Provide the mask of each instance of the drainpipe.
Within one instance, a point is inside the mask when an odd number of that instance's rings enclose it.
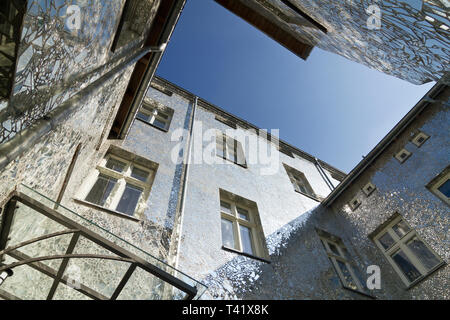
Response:
[[[180,216],[179,221],[175,235],[177,243],[176,248],[174,266],[176,268],[178,267],[180,247],[181,243],[181,237],[183,222],[185,205],[185,201],[187,192],[187,184],[189,176],[189,163],[191,155],[192,149],[192,139],[194,128],[195,115],[198,103],[198,98],[196,95],[194,98],[191,116],[190,117],[190,127],[188,139],[186,143],[187,147],[187,151],[185,155],[183,167],[183,175],[181,181],[181,194],[179,199],[179,203],[177,207]]]
[[[7,269],[5,270],[1,273],[0,274],[0,287],[4,281],[9,277],[13,275],[13,271],[11,269]],[[1,263],[0,265],[1,267]]]
[[[321,165],[318,159],[316,158],[314,158],[315,160],[316,167],[327,185],[330,189],[332,191],[333,191],[335,187],[330,179]]]

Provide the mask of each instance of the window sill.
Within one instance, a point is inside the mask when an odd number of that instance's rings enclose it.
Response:
[[[269,263],[270,265],[271,261],[260,257],[254,256],[254,255],[242,252],[235,249],[224,246],[222,246],[222,250],[223,250],[238,254],[239,254],[262,262]]]
[[[294,191],[309,198],[318,202],[319,202],[321,201],[317,198],[308,194],[302,192],[295,189],[294,190]]]
[[[434,273],[443,267],[447,265],[447,263],[443,262],[442,262],[435,267],[427,274],[417,279],[406,287],[406,289],[407,291],[413,288],[420,283],[425,280],[429,277]]]
[[[123,213],[100,206],[86,201],[75,198],[73,198],[74,201],[78,203],[92,208],[95,209],[123,218],[131,220],[136,222],[140,222],[143,220],[132,216],[127,215]]]
[[[136,117],[136,120],[138,120],[159,130],[166,133],[168,132],[168,127],[166,130],[164,127],[164,129],[157,126],[149,122]]]

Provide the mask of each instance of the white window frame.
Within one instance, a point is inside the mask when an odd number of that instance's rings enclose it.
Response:
[[[322,232],[319,236],[322,243],[325,249],[327,255],[339,278],[341,282],[344,287],[349,289],[358,291],[365,294],[365,290],[363,286],[359,280],[356,274],[352,265],[352,260],[350,259],[348,251],[343,243],[341,239],[335,239],[325,236]],[[348,270],[353,281],[357,288],[352,287],[347,281],[342,270],[337,261],[344,263]],[[338,250],[339,255],[335,253],[330,249],[330,244],[334,245]]]
[[[445,203],[450,206],[450,198],[449,198],[438,189],[446,182],[446,181],[450,179],[450,166],[449,166],[437,177],[430,182],[426,187],[435,195]]]
[[[420,147],[427,141],[430,136],[428,135],[423,132],[419,131],[414,137],[411,141],[412,143],[418,147]],[[425,139],[421,142],[419,141],[421,138]]]
[[[398,152],[396,153],[394,157],[401,163],[404,163],[412,154],[412,153],[404,148],[403,148]],[[401,157],[402,154],[406,154],[406,157],[404,158]]]
[[[407,287],[410,287],[420,281],[440,267],[444,262],[434,251],[417,233],[403,218],[400,214],[380,230],[373,238],[373,240],[377,246],[382,252],[385,257]],[[440,262],[430,270],[427,269],[420,260],[408,247],[408,242],[415,238],[416,238],[422,242],[426,247]],[[421,273],[421,276],[411,282],[392,258],[391,256],[400,250],[403,252],[416,269]],[[393,228],[396,224],[403,221],[409,229],[407,233],[401,237],[397,235]],[[380,243],[379,239],[386,234],[387,232],[394,241],[394,242],[389,248],[385,249],[383,245]]]
[[[223,235],[221,232],[222,240],[222,247],[226,249],[230,249],[246,255],[267,259],[268,257],[264,234],[261,226],[259,222],[259,217],[256,209],[236,202],[226,197],[220,197],[220,210],[221,224],[223,219],[232,222],[233,228],[234,248],[223,245]],[[243,251],[240,227],[241,225],[250,229],[251,236],[252,254]],[[237,207],[244,209],[248,212],[249,220],[241,219],[237,210]],[[229,204],[231,209],[231,214],[223,211],[221,203],[225,202]]]
[[[160,108],[150,105],[152,104],[146,103],[144,102],[139,109],[138,114],[137,112],[136,118],[157,128],[166,131],[169,129],[172,118],[173,112],[169,112]],[[148,120],[143,119],[139,118],[139,113],[141,113],[149,117],[151,118]],[[155,124],[155,120],[159,120],[157,121],[164,123],[164,127],[160,127],[159,125]],[[165,119],[160,115],[162,114],[168,118],[166,119]]]
[[[137,164],[132,161],[123,158],[110,153],[108,153],[100,162],[86,180],[83,189],[79,192],[76,200],[93,205],[93,206],[106,209],[120,215],[134,217],[138,216],[138,213],[143,214],[146,200],[148,199],[155,174],[155,170]],[[98,204],[87,201],[86,198],[96,183],[100,175],[106,176],[117,180],[114,187],[110,193],[103,206]],[[116,210],[124,192],[127,184],[142,189],[141,195],[138,200],[133,214],[131,215]],[[125,164],[123,171],[119,172],[105,166],[110,158],[121,162]],[[148,176],[145,182],[131,176],[133,168],[136,168],[148,172]]]
[[[247,167],[245,155],[242,146],[240,142],[226,135],[220,131],[216,131],[216,156],[244,167]],[[219,148],[219,141],[221,141],[222,148]],[[220,149],[223,152],[219,152]]]
[[[300,193],[316,200],[318,200],[318,198],[312,187],[309,182],[304,173],[297,170],[285,164],[284,164],[287,174],[296,192]],[[305,188],[307,192],[303,192],[300,187],[299,184],[300,184]]]

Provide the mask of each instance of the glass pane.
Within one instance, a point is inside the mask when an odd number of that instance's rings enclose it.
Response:
[[[438,190],[448,198],[450,198],[450,179],[446,179],[448,180],[442,184],[438,189]]]
[[[333,253],[336,255],[340,256],[340,253],[337,247],[332,243],[328,242],[328,245],[330,249],[332,252]]]
[[[406,225],[405,221],[401,220],[401,221],[392,227],[392,228],[399,237],[400,238],[401,238],[405,235],[410,231],[410,228]]]
[[[138,112],[136,117],[147,122],[150,122],[151,116],[152,115],[148,115],[141,112]]]
[[[227,154],[227,159],[233,162],[236,162],[237,160],[237,156],[235,147],[234,142],[235,141],[231,139],[227,139],[227,144],[226,148]]]
[[[336,261],[343,275],[347,286],[355,290],[358,290],[358,288],[349,270],[348,269],[347,264],[341,261],[336,259]]]
[[[110,169],[111,169],[120,173],[123,172],[124,168],[125,168],[126,164],[118,160],[111,158],[109,158],[105,166]]]
[[[155,126],[156,126],[162,129],[165,129],[166,125],[166,123],[162,121],[157,118],[155,118],[152,124]]]
[[[216,139],[216,155],[222,158],[224,157],[224,150],[223,137],[221,136],[217,136]]]
[[[168,120],[168,115],[161,111],[158,111],[157,113],[157,117],[161,118],[163,120]]]
[[[237,210],[239,218],[247,221],[250,221],[249,217],[249,213],[248,210],[241,208],[237,207]]]
[[[221,211],[225,213],[232,214],[231,207],[232,206],[228,203],[223,201],[220,201]]]
[[[142,192],[142,189],[133,186],[129,184],[126,184],[126,186],[118,205],[116,209],[116,211],[118,211],[129,215],[133,215],[137,204],[139,199]]]
[[[103,175],[99,175],[98,179],[85,199],[87,201],[98,205],[103,206],[108,198],[112,190],[117,182],[117,180]]]
[[[383,249],[387,249],[392,246],[395,242],[388,232],[385,233],[385,234],[378,239],[379,243],[385,248]]]
[[[149,175],[149,172],[144,170],[138,169],[140,168],[133,167],[131,174],[131,177],[135,178],[141,181],[146,182]]]
[[[416,268],[410,261],[403,251],[399,250],[398,252],[393,255],[392,254],[392,258],[397,265],[402,271],[405,276],[407,277],[410,282],[412,282],[421,276],[420,272],[416,269]]]
[[[407,244],[411,250],[427,269],[428,270],[430,270],[438,264],[439,264],[440,260],[430,251],[422,241],[415,237]]]
[[[222,231],[222,245],[230,248],[235,248],[234,238],[233,227],[233,223],[230,221],[226,219],[222,219],[221,227]]]
[[[240,232],[242,244],[242,251],[249,254],[253,254],[252,242],[251,235],[251,229],[245,226],[241,225],[238,227],[240,228]]]

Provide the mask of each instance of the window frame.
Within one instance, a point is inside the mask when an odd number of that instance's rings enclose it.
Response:
[[[376,189],[376,187],[373,183],[369,182],[362,188],[362,190],[367,197],[371,195]],[[370,187],[370,191],[369,189]]]
[[[421,131],[420,131],[412,138],[411,142],[416,146],[419,148],[431,137],[425,133]],[[424,140],[422,142],[418,141],[420,138],[424,138]]]
[[[441,258],[418,234],[406,221],[400,214],[396,213],[394,218],[373,235],[372,240],[381,251],[389,263],[393,268],[408,289],[423,280],[439,268],[446,263]],[[408,246],[408,243],[415,238],[416,238],[422,242],[431,254],[432,254],[440,261],[434,267],[428,270],[420,260],[420,258],[415,255]],[[403,252],[417,271],[421,274],[417,279],[410,281],[391,256],[395,255],[399,251]],[[409,229],[409,231],[401,237],[394,231],[393,227],[402,221]],[[394,242],[388,248],[384,248],[379,239],[385,235],[387,232]]]
[[[397,152],[394,156],[400,163],[404,163],[412,154],[413,153],[404,148],[401,149],[401,150]],[[405,158],[401,158],[401,155],[404,153],[406,153],[406,157]]]
[[[138,216],[141,214],[146,201],[148,199],[155,175],[155,169],[146,167],[135,163],[135,162],[110,153],[107,153],[101,160],[84,185],[84,187],[78,194],[78,198],[76,200],[84,204],[88,204],[94,207],[120,216],[139,220]],[[113,188],[109,194],[103,205],[98,204],[87,200],[86,199],[92,190],[100,176],[105,176],[117,180]],[[119,204],[124,194],[127,185],[131,185],[131,186],[142,190],[136,204],[133,214],[128,214],[117,210]],[[106,165],[110,159],[119,161],[125,165],[122,172],[117,171],[106,167]],[[147,172],[148,176],[144,182],[131,176],[134,168]]]
[[[227,246],[223,243],[223,234],[221,229],[222,250],[223,249],[238,253],[267,262],[268,262],[268,254],[264,235],[258,216],[257,209],[241,203],[237,202],[225,197],[220,197],[219,207],[220,213],[220,221],[222,224],[222,220],[226,220],[232,223],[233,228],[232,229],[235,248]],[[240,226],[244,226],[250,229],[252,253],[244,252],[241,233]],[[238,207],[247,211],[248,213],[249,220],[246,220],[239,217]],[[229,204],[231,213],[224,212],[222,209],[222,202]]]
[[[306,175],[302,172],[285,164],[283,164],[285,168],[287,174],[295,191],[312,199],[318,201],[320,200],[306,177]],[[302,192],[300,186],[299,188],[298,182],[302,183],[302,185],[306,190],[308,192]]]
[[[427,189],[441,200],[450,207],[450,198],[449,198],[439,190],[440,187],[450,179],[450,166],[447,167],[447,168],[443,170],[440,174],[429,182],[426,186]]]
[[[364,288],[355,272],[353,262],[346,247],[342,241],[342,240],[334,236],[332,237],[321,231],[319,235],[320,240],[330,261],[338,276],[343,287],[347,289],[355,291],[362,294],[367,295]],[[351,277],[357,288],[356,289],[352,287],[348,284],[346,279],[344,273],[338,263],[338,260],[344,264],[349,272]],[[337,249],[339,253],[339,255],[333,252],[330,247],[330,244],[334,245]]]
[[[238,165],[244,168],[247,168],[247,164],[245,154],[242,147],[242,144],[237,140],[228,136],[224,133],[220,131],[216,131],[215,155],[220,158]],[[231,159],[228,155],[233,154],[235,155],[235,159]],[[218,141],[221,141],[222,148],[219,148]],[[232,150],[230,153],[230,145],[234,145]],[[242,159],[243,163],[238,162]],[[221,150],[221,154],[219,154],[219,150]]]
[[[167,108],[167,110],[163,110],[163,109],[152,105],[148,103],[143,102],[141,106],[136,114],[136,119],[137,119],[156,128],[165,132],[168,132],[173,116],[173,110]],[[155,124],[155,120],[157,120],[164,123],[165,125],[163,128]],[[139,113],[143,114],[149,117],[151,119],[146,120],[139,117]],[[168,117],[165,119],[159,115],[163,114]]]

